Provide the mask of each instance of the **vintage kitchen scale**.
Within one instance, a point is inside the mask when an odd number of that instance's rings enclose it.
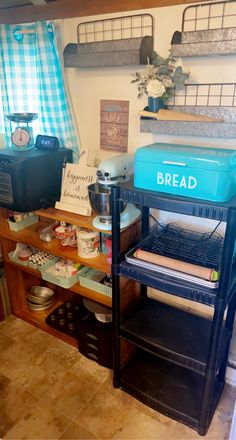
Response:
[[[36,119],[37,119],[38,115],[37,113],[11,113],[6,115],[7,119],[8,119],[12,122],[16,123],[17,125],[15,129],[11,134],[12,148],[18,151],[22,151],[27,150],[34,147],[34,143],[33,128],[29,124]]]
[[[111,231],[112,226],[111,223],[111,211],[110,202],[111,186],[129,180],[133,172],[133,159],[131,155],[127,154],[123,154],[103,161],[98,165],[97,178],[97,183],[88,186],[89,199],[92,207],[97,214],[93,220],[93,225],[97,228],[102,230]],[[140,210],[136,208],[132,203],[121,202],[120,207],[120,224],[121,228],[125,228],[136,220],[141,214]]]

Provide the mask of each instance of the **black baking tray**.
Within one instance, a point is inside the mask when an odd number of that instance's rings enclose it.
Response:
[[[78,333],[78,327],[81,320],[86,312],[85,307],[81,304],[76,303],[69,301],[67,301],[52,311],[47,317],[45,321],[48,325],[65,334],[72,336],[77,337]]]

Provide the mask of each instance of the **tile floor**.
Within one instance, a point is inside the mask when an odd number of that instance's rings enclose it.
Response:
[[[65,343],[17,318],[10,316],[5,321],[0,323],[0,438],[9,439],[54,439],[115,439],[192,440],[201,438],[196,432],[152,410],[134,399],[125,393],[112,387],[111,372],[84,357],[78,353],[77,349]],[[236,396],[236,389],[227,385],[224,392],[205,440],[224,440],[228,439],[233,410]]]

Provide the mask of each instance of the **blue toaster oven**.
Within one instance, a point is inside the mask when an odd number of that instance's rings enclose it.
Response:
[[[224,202],[231,198],[236,192],[236,151],[228,149],[218,148],[209,148],[170,144],[157,143],[139,148],[135,151],[134,177],[134,183],[136,187],[166,193],[214,201]]]

